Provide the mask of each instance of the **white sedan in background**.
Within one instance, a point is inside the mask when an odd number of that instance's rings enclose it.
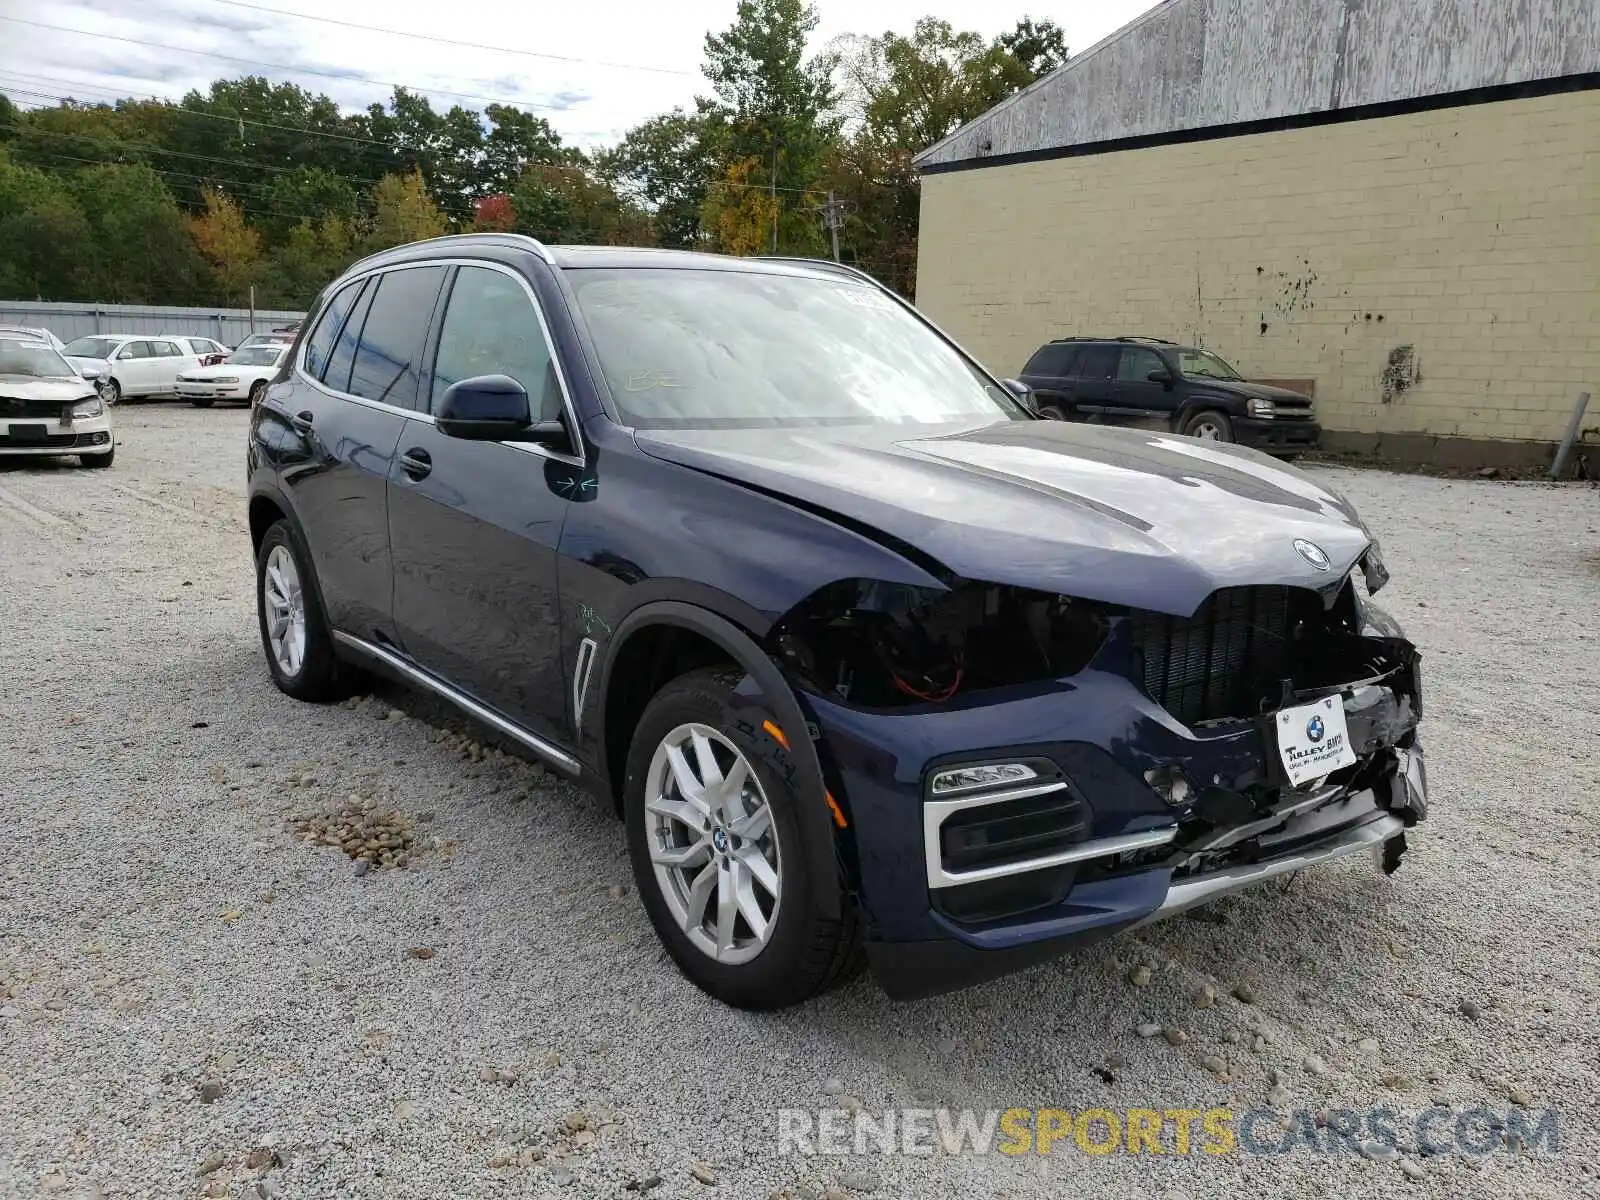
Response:
[[[110,467],[114,456],[114,440],[106,408],[93,383],[83,378],[68,361],[43,339],[0,334],[0,457],[23,455],[37,456],[76,455],[85,467]]]
[[[259,343],[236,351],[219,364],[185,370],[177,376],[176,388],[179,398],[188,399],[194,407],[210,407],[216,400],[249,401],[253,406],[259,403],[269,382],[278,372],[289,349],[287,344]]]

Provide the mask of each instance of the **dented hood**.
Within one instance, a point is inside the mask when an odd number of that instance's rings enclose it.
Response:
[[[797,503],[927,557],[959,577],[1055,592],[1187,616],[1216,588],[1255,584],[1297,585],[1333,595],[1371,540],[1348,501],[1307,474],[1255,451],[1164,434],[1080,424],[1026,420],[979,424],[835,426],[743,429],[645,429],[634,434],[645,452]]]

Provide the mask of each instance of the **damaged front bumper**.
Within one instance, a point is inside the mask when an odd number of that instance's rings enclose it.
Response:
[[[1348,685],[1341,694],[1357,764],[1304,788],[1290,788],[1277,768],[1269,720],[1196,731],[1180,724],[1121,674],[1092,670],[1045,687],[1012,689],[989,704],[872,714],[808,694],[831,784],[849,801],[852,867],[868,929],[867,952],[875,974],[893,998],[910,998],[948,991],[1042,962],[1078,947],[1289,873],[1368,849],[1381,853],[1387,871],[1398,865],[1406,830],[1427,815],[1427,795],[1413,652],[1406,685],[1393,679]],[[939,771],[968,763],[1024,763],[1035,774],[1020,785],[941,799],[928,784]]]

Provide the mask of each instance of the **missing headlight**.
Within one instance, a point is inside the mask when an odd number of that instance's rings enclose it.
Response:
[[[959,695],[987,688],[1065,677],[1083,670],[1104,641],[1109,624],[1098,606],[1067,597],[1004,586],[967,583],[950,590],[916,588],[873,580],[851,579],[828,585],[797,606],[777,626],[771,640],[783,663],[818,690],[870,708],[947,702]]]

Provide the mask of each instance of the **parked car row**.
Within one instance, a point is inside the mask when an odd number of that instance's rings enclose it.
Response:
[[[1056,420],[1091,420],[1106,423],[1159,421],[1179,433],[1211,441],[1236,442],[1284,454],[1315,447],[1320,434],[1311,397],[1287,389],[1247,381],[1236,369],[1213,352],[1156,338],[1126,337],[1112,338],[1066,337],[1040,346],[1024,367],[1019,380],[1030,388],[1038,414]]]

